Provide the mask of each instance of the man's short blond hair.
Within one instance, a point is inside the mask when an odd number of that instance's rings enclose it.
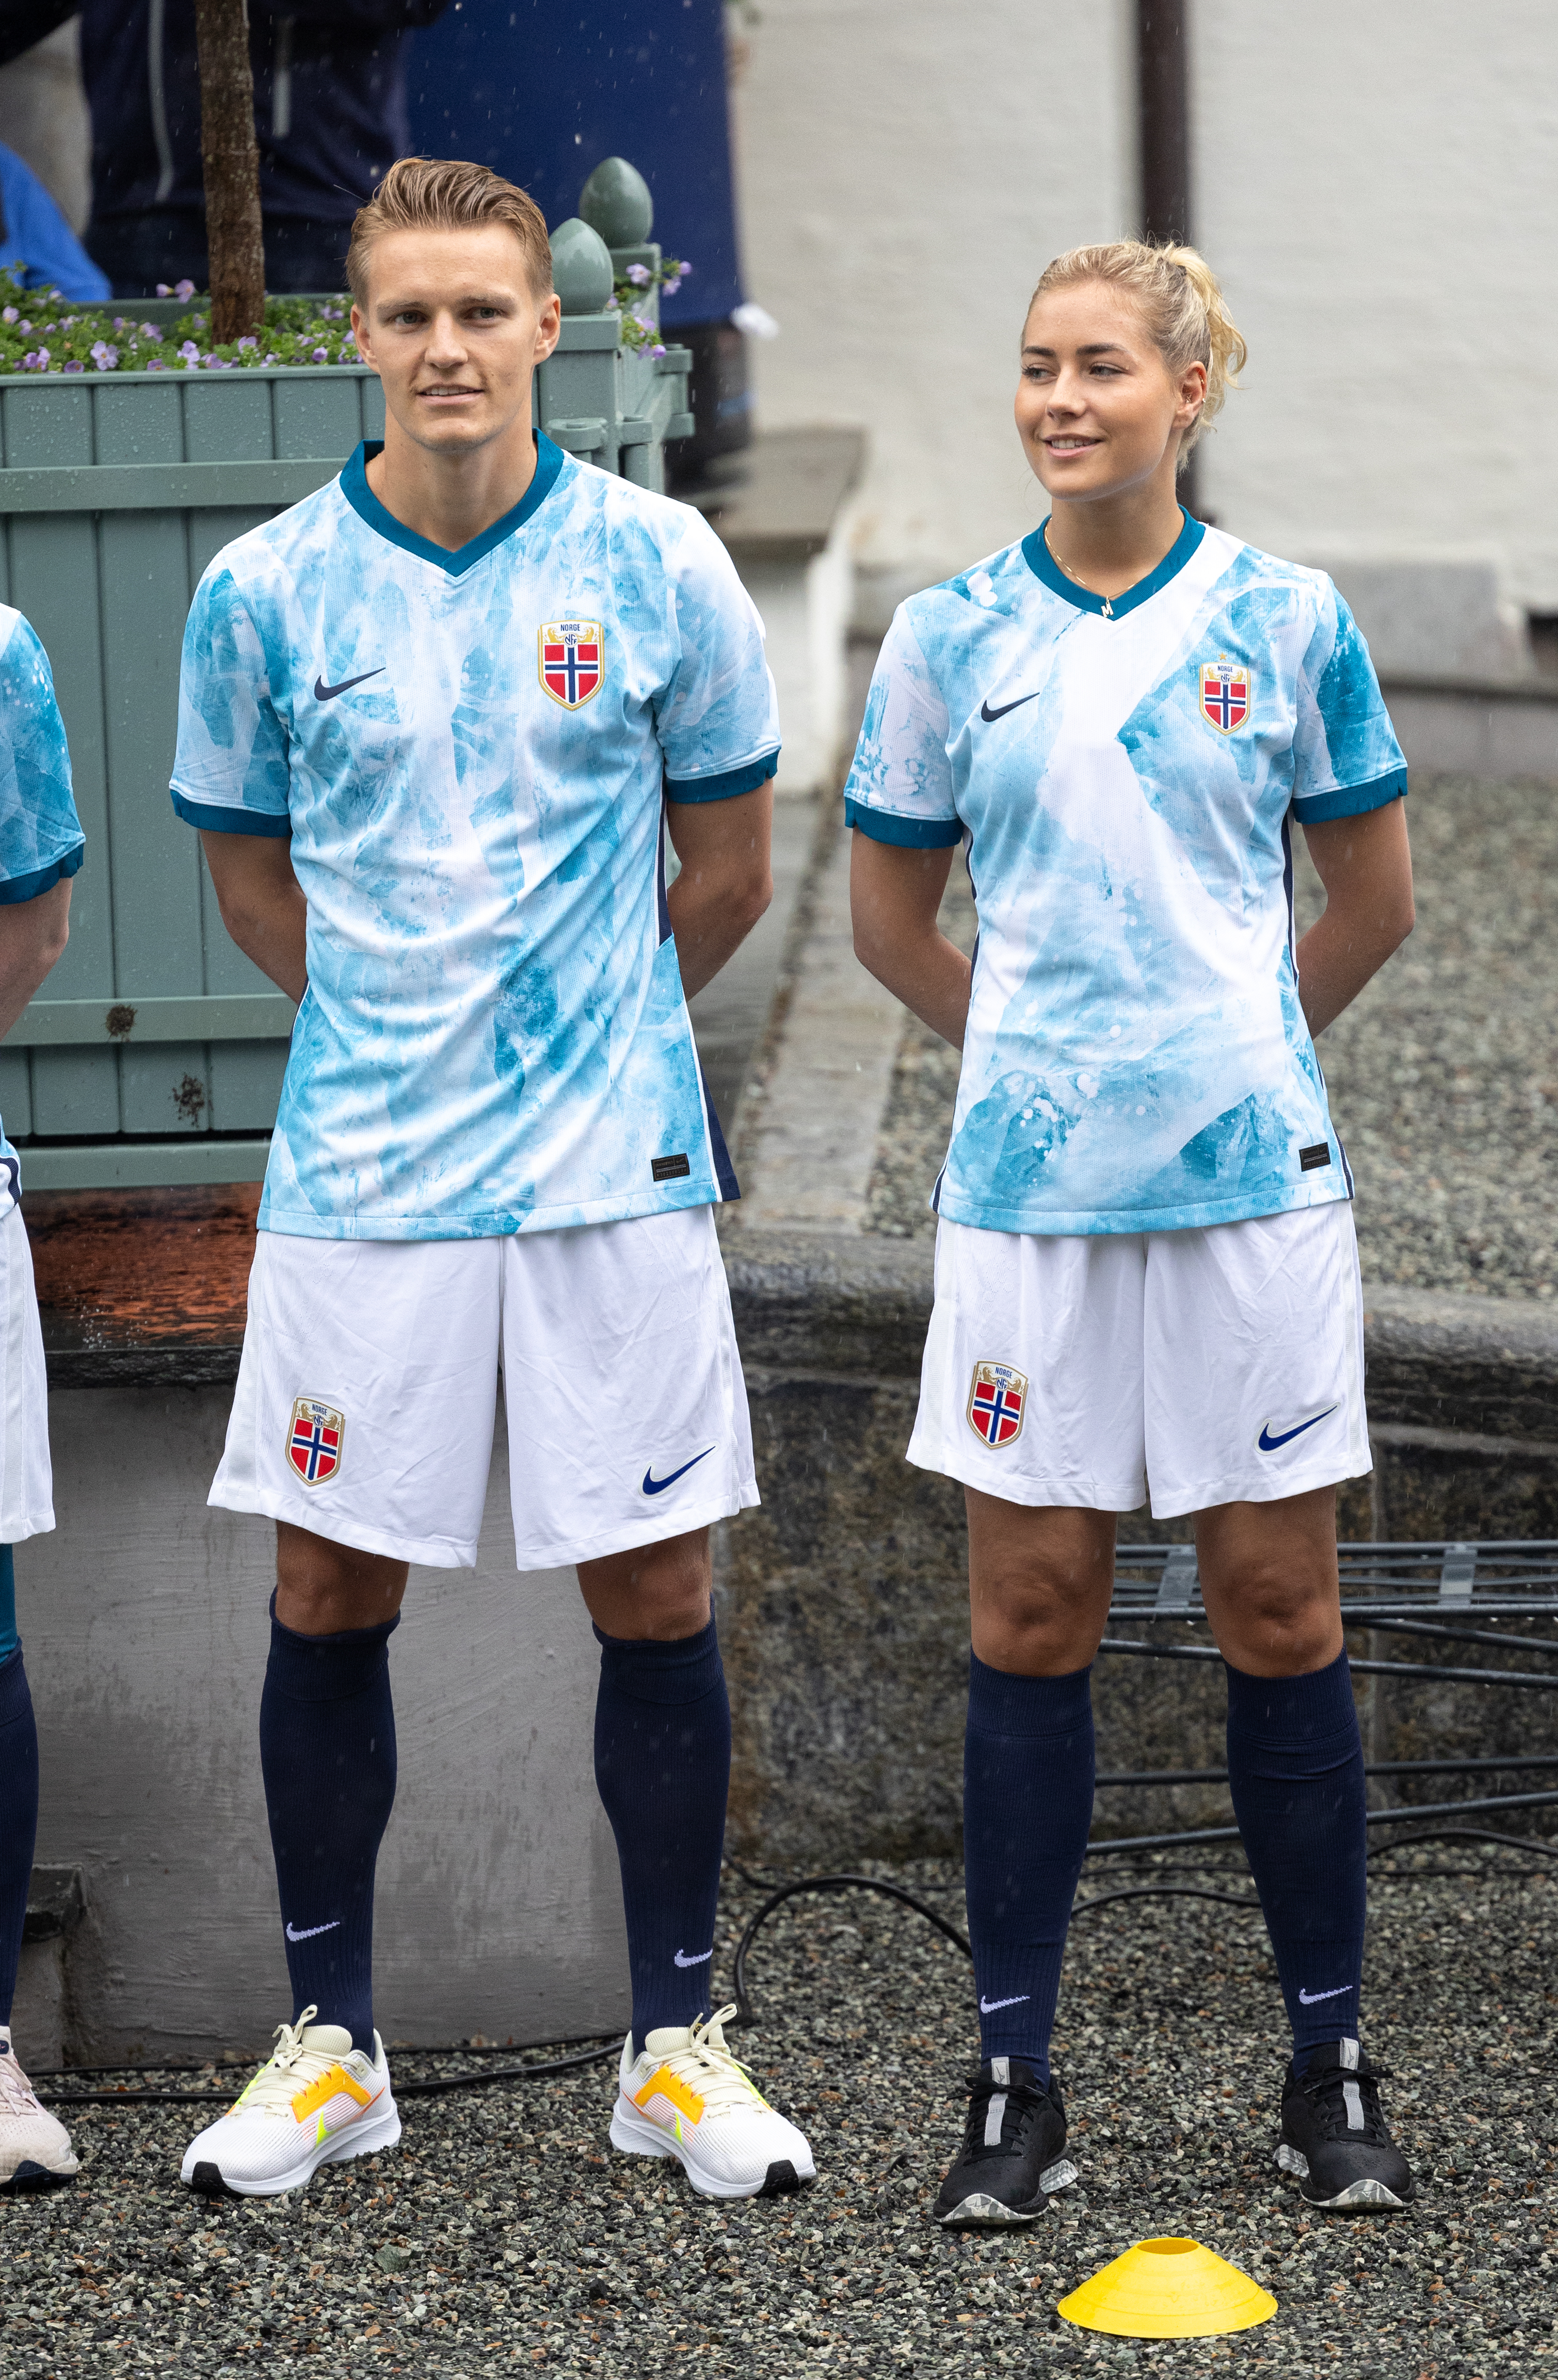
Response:
[[[360,307],[366,299],[368,249],[380,233],[402,230],[455,230],[498,223],[513,232],[524,252],[527,277],[535,296],[544,297],[552,291],[551,252],[543,213],[525,191],[485,166],[472,162],[405,157],[393,164],[354,221],[346,262],[346,277],[354,298]]]

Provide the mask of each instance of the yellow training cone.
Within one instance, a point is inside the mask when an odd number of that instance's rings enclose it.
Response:
[[[1262,2324],[1277,2313],[1277,2301],[1243,2273],[1192,2239],[1152,2238],[1133,2246],[1059,2302],[1058,2313],[1079,2326],[1124,2338],[1195,2338],[1234,2332]]]

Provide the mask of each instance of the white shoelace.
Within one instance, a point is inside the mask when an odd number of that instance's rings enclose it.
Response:
[[[0,2114],[21,2115],[42,2111],[13,2049],[0,2057]]]
[[[339,2060],[333,2055],[305,2049],[303,2032],[318,2014],[317,2006],[310,2005],[300,2013],[295,2024],[283,2024],[275,2029],[276,2046],[267,2063],[257,2072],[234,2105],[246,2112],[291,2113],[291,2102],[301,2086]]]
[[[707,2113],[719,2115],[739,2107],[765,2104],[746,2068],[719,2042],[709,2038],[710,2033],[739,2013],[734,2002],[692,2026],[689,2044],[655,2061],[669,2068],[692,2087],[704,2101]]]

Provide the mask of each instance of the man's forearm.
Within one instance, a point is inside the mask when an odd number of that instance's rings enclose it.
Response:
[[[726,964],[767,909],[767,898],[755,896],[745,886],[731,886],[685,869],[670,890],[667,899],[684,991],[689,1000],[707,986]]]
[[[225,929],[236,944],[294,1002],[300,1003],[308,986],[306,898],[291,868],[288,842],[202,830],[201,841]]]
[[[0,905],[0,1036],[16,1024],[67,945],[71,881],[66,878],[28,902]]]

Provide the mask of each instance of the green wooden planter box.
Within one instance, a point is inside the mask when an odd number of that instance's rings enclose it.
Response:
[[[31,620],[50,656],[67,735],[89,856],[74,887],[69,950],[0,1050],[0,1115],[21,1152],[24,1187],[38,1190],[248,1182],[263,1177],[294,1010],[226,937],[195,834],[176,819],[169,800],[182,631],[198,577],[222,545],[330,481],[360,439],[383,434],[379,380],[360,366],[0,378],[0,597]],[[560,444],[643,486],[663,488],[662,443],[685,431],[687,350],[623,351],[616,314],[569,314],[558,352],[538,373],[537,419]],[[184,310],[166,301],[136,310],[146,319]]]

